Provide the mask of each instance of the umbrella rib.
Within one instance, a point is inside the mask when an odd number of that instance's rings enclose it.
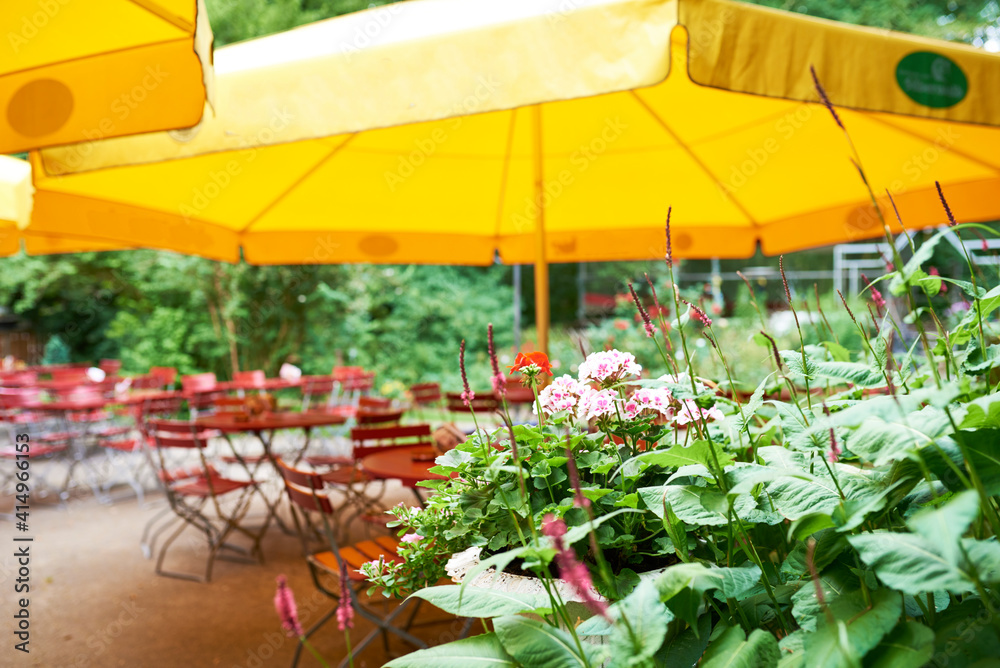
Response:
[[[882,118],[872,115],[865,115],[864,117],[922,141],[936,143],[934,140],[906,128],[902,127]],[[978,165],[989,169],[1000,174],[1000,166],[988,162],[953,147],[946,147],[942,151],[950,152]]]
[[[755,227],[759,226],[758,222],[741,203],[730,194],[724,184],[716,177],[702,160],[681,139],[655,110],[633,90],[628,91],[650,115],[675,141],[718,187],[725,196],[747,219]]]
[[[497,205],[495,228],[495,237],[498,242],[501,232],[501,228],[502,216],[507,185],[509,174],[509,169],[512,152],[512,148],[517,114],[517,108],[510,110],[511,115],[502,168],[501,180]]]
[[[243,234],[292,192],[297,187],[335,156],[357,136],[357,133],[353,133],[335,147],[325,156],[306,171],[255,215],[245,226],[239,229],[238,233]]]
[[[194,25],[186,20],[176,15],[169,12],[151,0],[128,0],[133,4],[141,8],[176,27],[188,33],[194,33]]]

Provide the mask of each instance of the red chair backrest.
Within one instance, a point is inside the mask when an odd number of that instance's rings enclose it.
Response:
[[[347,377],[341,380],[341,386],[344,391],[368,391],[374,388],[375,382],[375,371]]]
[[[6,409],[29,408],[36,407],[41,405],[41,391],[36,388],[0,388],[0,408]]]
[[[208,446],[209,439],[220,436],[220,432],[213,430],[197,429],[191,421],[156,418],[149,418],[146,423],[148,432],[152,435],[157,448],[204,448]]]
[[[122,364],[121,360],[115,359],[103,359],[99,361],[98,367],[110,376],[115,375],[120,371]]]
[[[13,371],[0,373],[0,385],[11,386],[31,386],[36,384],[38,380],[36,372],[30,371]]]
[[[288,466],[283,460],[277,459],[279,473],[285,482],[285,487],[291,501],[306,510],[333,515],[334,510],[331,502],[327,496],[314,494],[312,490],[322,490],[324,483],[321,474],[309,471],[305,471]]]
[[[155,397],[147,398],[141,405],[141,415],[147,419],[151,416],[157,415],[162,416],[175,414],[179,412],[183,403],[183,397],[179,396],[167,397]]]
[[[303,394],[315,395],[328,394],[333,391],[336,380],[331,376],[304,376],[302,379],[301,390]]]
[[[351,436],[354,458],[359,459],[387,448],[396,448],[420,446],[434,446],[430,424],[413,425],[373,428],[355,428],[351,430]]]
[[[382,425],[397,425],[401,420],[404,410],[370,410],[358,409],[355,414],[356,423],[361,426]]]
[[[216,374],[209,372],[198,374],[182,376],[182,388],[185,393],[193,393],[210,392],[215,389],[217,382]]]
[[[90,382],[87,373],[87,367],[73,367],[71,368],[60,368],[52,369],[50,373],[53,381],[62,382]]]
[[[331,372],[331,376],[336,380],[343,380],[347,378],[354,377],[361,375],[364,373],[363,367],[357,366],[334,366]]]
[[[366,396],[358,398],[358,409],[387,409],[391,407],[393,401],[389,398],[379,397],[371,397]]]
[[[262,370],[249,370],[247,371],[236,371],[233,375],[233,380],[242,383],[251,384],[255,386],[262,386],[266,379],[266,373]]]
[[[155,366],[150,368],[149,375],[162,377],[164,386],[170,386],[174,385],[178,373],[176,368],[172,367],[161,367]]]
[[[146,390],[151,389],[162,389],[166,384],[162,376],[152,374],[132,376],[131,389],[142,389]]]
[[[414,403],[421,405],[440,402],[442,398],[441,386],[437,383],[423,383],[414,385],[410,387],[410,392],[413,398]]]
[[[494,412],[499,408],[499,402],[492,392],[487,392],[482,394],[476,393],[468,408],[464,403],[461,397],[461,393],[446,393],[448,411],[457,412],[464,412],[470,410],[477,413]]]
[[[80,386],[64,388],[57,391],[61,400],[72,402],[87,402],[100,401],[105,397],[106,391],[104,387],[96,385],[80,385]]]

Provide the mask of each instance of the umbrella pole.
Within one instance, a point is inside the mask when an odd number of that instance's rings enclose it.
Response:
[[[538,349],[548,355],[548,348],[550,311],[549,304],[549,274],[546,253],[544,214],[544,180],[542,146],[542,121],[540,104],[534,106],[534,115],[535,191],[537,212],[536,217],[536,249],[534,270],[535,284],[535,302]]]

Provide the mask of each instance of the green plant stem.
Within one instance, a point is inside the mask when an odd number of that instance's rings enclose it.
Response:
[[[737,405],[743,425],[746,425],[744,430],[740,430],[740,444],[742,448],[742,434],[745,430],[749,439],[750,438],[749,429],[749,422],[744,414],[742,404],[737,397],[737,390],[733,380],[731,370],[721,348],[718,344],[718,340],[710,324],[709,331],[713,341],[713,346],[721,361],[727,376],[734,400]]]
[[[944,407],[945,412],[955,432],[955,439],[969,472],[969,479],[980,498],[981,506],[995,536],[1000,536],[1000,521],[982,482],[970,456],[965,440],[948,407]]]
[[[329,668],[329,665],[311,644],[305,636],[300,636],[300,641],[321,665],[324,668]],[[349,632],[345,630],[345,635],[347,654],[349,661],[349,666],[353,667],[353,655],[352,653]]]
[[[775,606],[775,611],[783,630],[786,634],[790,632],[790,628],[779,603],[778,602],[772,586],[768,578],[762,562],[742,521],[738,514],[733,513],[738,526],[746,541],[748,555],[761,571],[761,581],[764,586],[769,598]],[[730,501],[731,507],[734,501]]]

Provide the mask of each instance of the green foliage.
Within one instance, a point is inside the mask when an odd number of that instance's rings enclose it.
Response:
[[[408,526],[447,546],[434,557],[441,563],[453,549],[479,549],[479,564],[466,573],[459,587],[423,589],[418,595],[457,612],[456,595],[471,594],[465,613],[494,618],[498,640],[518,665],[643,666],[820,666],[832,668],[867,666],[986,665],[997,656],[1000,571],[1000,454],[1000,389],[993,380],[1000,358],[981,354],[981,340],[998,341],[993,290],[969,288],[973,311],[984,314],[984,330],[963,315],[946,331],[941,319],[916,314],[903,324],[886,314],[875,337],[860,329],[857,348],[804,343],[781,351],[756,390],[728,393],[683,374],[640,379],[618,351],[595,353],[577,367],[580,379],[560,378],[539,394],[543,423],[481,431],[439,460],[429,506],[461,520],[432,527],[415,515]],[[553,566],[578,596],[581,577],[609,600],[606,609],[590,601],[595,616],[576,626],[559,600],[504,595],[470,582],[487,569],[510,569],[551,582]],[[432,585],[422,561],[392,567],[390,587]],[[912,292],[931,255],[918,253],[887,279]],[[922,323],[941,328],[938,344],[892,344],[897,332]],[[682,350],[702,327],[692,320],[671,331],[673,350]],[[553,518],[562,518],[570,528],[563,537],[553,533]],[[697,378],[698,358],[684,356],[687,371]],[[712,348],[728,378],[725,350]],[[536,618],[499,616],[531,609]],[[598,649],[587,643],[592,635],[605,641]],[[819,390],[805,395],[807,379]],[[664,355],[659,373],[672,367]]]

